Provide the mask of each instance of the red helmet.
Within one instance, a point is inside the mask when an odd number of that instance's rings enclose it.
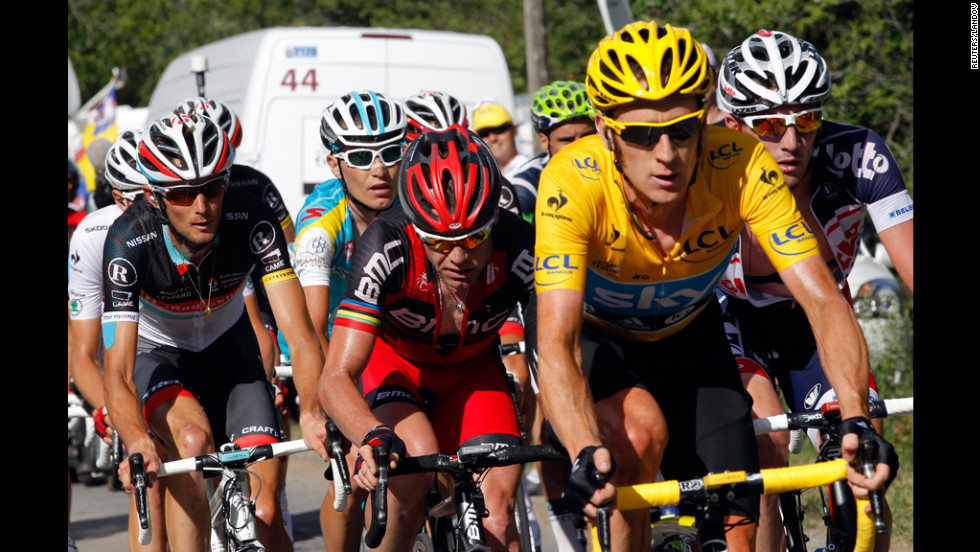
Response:
[[[426,131],[410,145],[400,168],[398,182],[400,203],[417,229],[425,233],[452,239],[462,237],[491,223],[495,216],[501,192],[501,177],[498,166],[490,149],[475,133],[459,125],[453,125],[443,131]]]

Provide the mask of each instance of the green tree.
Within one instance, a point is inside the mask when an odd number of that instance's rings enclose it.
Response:
[[[500,44],[509,65],[515,93],[527,92],[522,2],[512,0],[391,0],[374,2],[362,0],[68,0],[68,52],[78,76],[83,100],[95,94],[109,79],[114,65],[127,69],[127,85],[117,93],[121,104],[146,105],[160,75],[172,58],[195,47],[247,31],[274,26],[370,26],[443,30],[490,35]],[[827,106],[833,119],[869,127],[885,137],[912,188],[913,150],[912,57],[912,0],[770,0],[763,2],[752,0],[631,0],[632,12],[637,20],[657,20],[691,28],[698,39],[710,45],[719,58],[759,28],[783,30],[813,43],[830,64],[834,86]],[[588,57],[605,33],[595,0],[544,0],[547,58],[550,79],[583,80]]]

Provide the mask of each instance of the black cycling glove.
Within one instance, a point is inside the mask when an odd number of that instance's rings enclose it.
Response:
[[[605,474],[600,473],[596,470],[594,462],[594,452],[601,447],[590,446],[582,449],[572,466],[571,472],[562,492],[562,498],[569,512],[581,512],[590,501],[593,494],[604,485],[607,480],[612,477],[615,470],[615,462],[610,456],[612,463],[609,472]]]
[[[876,432],[869,419],[861,416],[847,418],[841,422],[840,429],[841,439],[845,434],[853,433],[858,436],[859,442],[869,439],[875,442],[875,463],[886,463],[890,468],[890,474],[885,486],[886,490],[896,476],[899,468],[899,458],[892,445]]]
[[[403,458],[407,456],[406,448],[404,442],[396,435],[392,429],[386,426],[377,426],[366,434],[360,446],[369,445],[373,448],[380,445],[386,448],[390,458],[391,454],[397,454],[399,458]],[[359,472],[362,462],[362,458],[359,453],[356,459],[354,474]]]

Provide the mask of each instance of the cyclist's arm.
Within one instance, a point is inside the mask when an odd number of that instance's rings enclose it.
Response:
[[[867,351],[862,332],[853,311],[820,256],[811,256],[794,263],[780,272],[780,276],[805,311],[812,327],[819,355],[827,376],[837,395],[843,418],[858,416],[869,417],[868,396],[869,380]]]
[[[254,293],[249,293],[244,296],[245,306],[249,319],[258,342],[263,363],[263,367],[267,377],[271,380],[274,375],[274,371],[277,359],[275,357],[275,347],[270,333],[264,324],[261,318],[257,297]]]
[[[321,348],[325,357],[327,356],[329,347],[329,323],[330,301],[330,287],[321,285],[303,286],[303,290],[315,333],[320,343]]]
[[[300,424],[304,439],[309,447],[317,452],[325,461],[329,458],[323,442],[326,436],[325,427],[326,418],[317,398],[317,386],[324,363],[324,359],[310,319],[301,285],[296,277],[265,283],[267,295],[279,328],[282,332],[289,346],[291,363],[293,367],[293,378],[300,404]]]
[[[319,399],[327,413],[346,437],[353,443],[360,443],[363,437],[373,428],[382,423],[371,410],[357,386],[357,382],[368,363],[374,345],[375,337],[373,333],[349,327],[336,323],[333,332],[333,344],[329,351],[319,385]]]
[[[780,276],[805,311],[813,331],[821,361],[828,379],[837,396],[843,419],[858,417],[869,418],[868,395],[869,379],[867,350],[863,335],[848,301],[838,289],[835,282],[820,257],[808,257],[780,271]],[[882,488],[891,473],[887,464],[878,463],[873,477],[869,479],[849,467],[849,481],[855,485],[873,490]],[[851,463],[856,457],[858,450],[858,436],[852,432],[842,436],[841,443],[842,458]]]
[[[902,281],[909,289],[913,291],[913,220],[909,220],[886,229],[878,233],[881,244],[885,246],[890,258]]]
[[[537,379],[544,411],[562,414],[549,417],[550,423],[572,459],[576,459],[581,451],[588,446],[601,446],[598,421],[588,382],[580,365],[581,359],[580,336],[583,317],[584,294],[580,291],[568,289],[554,289],[537,293],[537,327],[539,359],[537,369]],[[585,510],[586,516],[595,517],[594,505],[607,503],[615,497],[615,488],[608,483],[595,492]],[[595,465],[599,472],[607,474],[611,467],[608,449],[602,448],[595,452]]]
[[[91,318],[80,320],[70,320],[70,327],[72,343],[71,351],[70,374],[80,392],[96,411],[105,405],[103,379],[100,369],[101,363],[98,356],[101,334],[101,326],[99,318]]]
[[[143,417],[143,406],[138,394],[134,380],[134,374],[138,328],[138,322],[134,321],[103,322],[103,333],[105,345],[105,394],[106,404],[115,429],[120,435],[130,454],[138,452],[143,454],[146,471],[150,476],[151,485],[161,462],[156,452],[155,444],[150,436]],[[133,486],[128,476],[126,471],[119,474],[128,490]]]

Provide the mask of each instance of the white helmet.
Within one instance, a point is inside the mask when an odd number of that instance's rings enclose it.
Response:
[[[321,141],[330,152],[335,152],[344,147],[379,147],[404,141],[407,123],[405,111],[399,103],[382,93],[370,91],[355,91],[347,94],[337,99],[323,110],[320,129]]]
[[[783,105],[794,104],[820,103],[828,97],[831,87],[831,78],[825,61],[810,43],[779,31],[760,30],[748,38],[726,55],[721,67],[716,95],[718,104],[721,109],[735,115],[745,115],[767,110]]]
[[[213,120],[195,112],[187,115],[175,114],[154,121],[144,130],[140,144],[138,160],[140,169],[152,185],[168,185],[210,176],[230,170],[234,160],[234,150],[227,135]]]
[[[132,130],[126,130],[118,136],[117,140],[107,152],[105,160],[105,175],[107,179],[114,188],[121,191],[134,191],[139,190],[148,183],[146,176],[139,170],[137,158],[140,139],[139,132]]]
[[[406,136],[409,141],[414,141],[425,129],[436,130],[444,130],[453,125],[459,125],[465,128],[468,127],[468,112],[466,106],[456,98],[448,93],[437,91],[421,91],[405,100],[405,108],[407,115],[409,128]]]

